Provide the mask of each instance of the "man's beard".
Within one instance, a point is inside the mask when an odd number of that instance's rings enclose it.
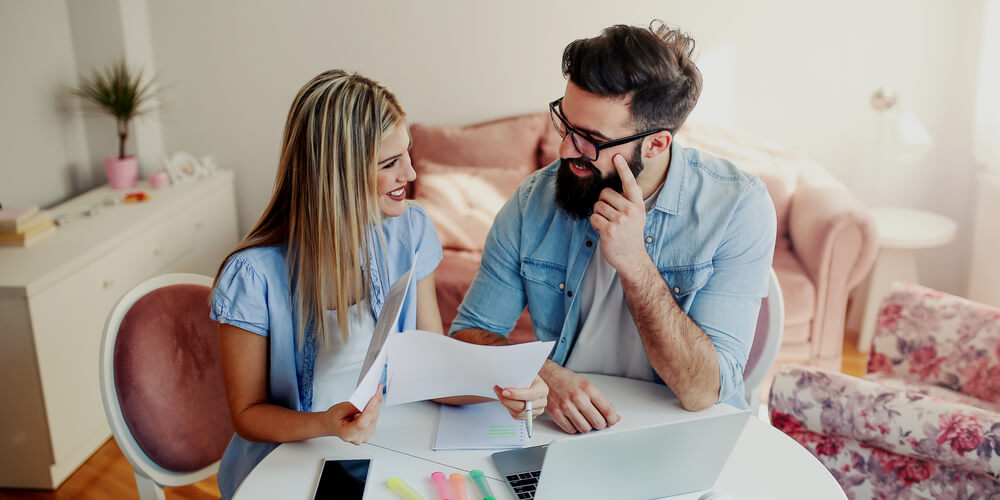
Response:
[[[561,157],[557,172],[555,199],[558,206],[572,217],[578,219],[589,218],[602,190],[606,187],[610,188],[617,192],[622,193],[622,182],[617,170],[610,172],[606,177],[602,177],[598,169],[590,162],[582,158],[565,159]],[[627,158],[630,169],[635,177],[643,170],[640,144],[636,145],[631,158]],[[594,174],[586,177],[579,177],[571,171],[571,164],[590,170]]]

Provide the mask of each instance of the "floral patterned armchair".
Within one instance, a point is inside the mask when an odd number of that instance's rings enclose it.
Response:
[[[802,444],[827,466],[851,499],[883,498],[892,499],[926,498],[933,499],[1000,498],[1000,310],[916,285],[897,283],[884,301],[878,319],[867,374],[862,378],[806,367],[781,366],[771,388],[769,403],[772,424]]]

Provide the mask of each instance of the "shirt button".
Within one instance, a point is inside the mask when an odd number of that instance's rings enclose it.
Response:
[[[673,292],[676,294],[680,292],[680,288],[676,286],[673,288]]]
[[[567,294],[570,298],[571,297],[573,296],[573,292],[572,291],[568,291]]]
[[[561,290],[565,289],[565,284],[563,283],[559,283],[558,286],[559,289]]]
[[[652,243],[653,242],[653,238],[651,236],[647,236],[645,241],[648,243]]]
[[[590,240],[586,241],[586,247],[591,247],[593,244],[594,243]]]

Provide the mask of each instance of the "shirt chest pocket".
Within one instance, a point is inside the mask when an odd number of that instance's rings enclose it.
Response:
[[[660,273],[670,289],[677,302],[686,313],[690,307],[690,303],[698,291],[704,287],[713,273],[713,266],[709,263],[704,265],[692,266],[686,266],[666,268],[660,268]]]
[[[563,298],[566,293],[566,268],[560,265],[524,258],[521,265],[521,273],[528,301],[529,313],[536,328],[540,327],[554,333],[558,333],[561,329],[564,318],[563,311]]]

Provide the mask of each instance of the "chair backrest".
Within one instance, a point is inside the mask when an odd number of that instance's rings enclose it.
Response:
[[[775,272],[772,267],[769,273],[768,294],[762,301],[750,354],[744,370],[744,380],[745,398],[755,414],[761,402],[761,385],[775,362],[783,335],[784,317],[784,308],[782,292]]]
[[[164,486],[179,486],[193,483],[217,473],[219,461],[234,432],[228,409],[222,377],[217,325],[209,319],[212,278],[193,274],[168,274],[149,279],[126,293],[111,312],[102,339],[100,366],[101,392],[107,418],[116,441],[137,474]]]

